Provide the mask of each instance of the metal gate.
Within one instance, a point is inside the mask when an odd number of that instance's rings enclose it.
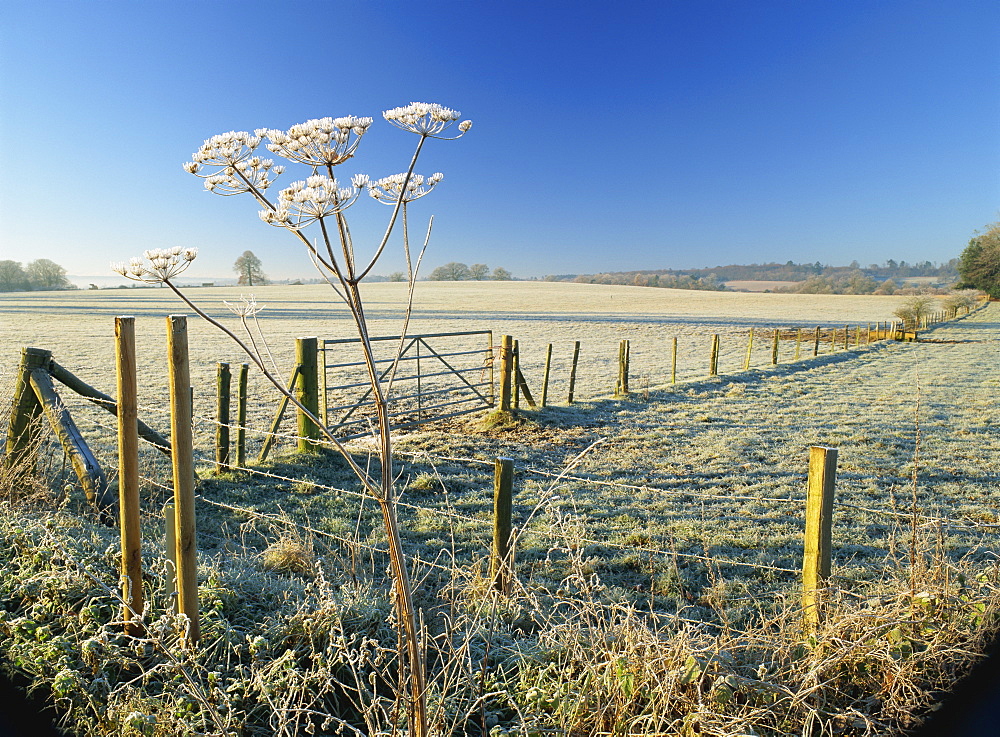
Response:
[[[389,387],[389,408],[392,428],[397,429],[474,412],[495,406],[494,388],[492,330],[376,337],[371,338],[376,369],[383,387]],[[368,435],[376,425],[374,409],[371,401],[372,388],[358,338],[322,340],[319,348],[320,418],[342,441]]]

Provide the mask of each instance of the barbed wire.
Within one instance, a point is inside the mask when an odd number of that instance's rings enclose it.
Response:
[[[639,491],[647,493],[661,492],[710,500],[732,500],[748,502],[779,503],[798,502],[797,511],[804,513],[801,507],[805,498],[747,496],[712,494],[689,489],[674,489],[656,486],[627,484],[603,479],[589,478],[553,472],[527,466],[518,470],[547,478],[619,489],[632,492]],[[323,484],[309,478],[288,476],[248,466],[240,466],[230,463],[228,469],[291,483],[307,483],[316,488],[363,498],[370,498],[364,492]],[[1000,534],[1000,524],[962,524],[946,518],[917,512],[916,517],[922,524],[931,523],[956,532],[986,534]],[[398,506],[416,511],[434,514],[457,521],[487,526],[493,523],[489,520],[398,500]],[[493,461],[466,457],[438,456],[422,451],[397,453],[414,458],[426,458],[431,464],[435,460],[468,463],[484,466],[493,466]],[[875,508],[837,501],[836,508],[848,508],[901,520],[913,520],[914,513]],[[117,433],[117,428],[91,417],[87,417],[91,424]],[[208,465],[215,465],[215,460],[206,456],[201,450],[195,449],[194,454],[202,462]],[[772,517],[739,515],[743,518],[766,522],[774,522]],[[172,492],[172,488],[147,478],[147,483]],[[281,436],[296,440],[301,438],[298,434]],[[152,443],[148,444],[154,447],[162,447]],[[683,479],[678,479],[676,483],[683,483]]]

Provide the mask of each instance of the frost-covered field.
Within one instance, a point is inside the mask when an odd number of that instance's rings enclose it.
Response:
[[[675,336],[679,341],[678,379],[693,378],[706,373],[711,333],[722,334],[721,373],[733,372],[742,365],[748,328],[838,326],[889,320],[903,298],[883,297],[726,293],[564,283],[524,282],[428,282],[418,284],[411,332],[492,330],[496,336],[508,333],[520,340],[525,375],[538,384],[546,343],[553,343],[553,396],[564,396],[574,341],[582,341],[576,396],[582,398],[604,395],[613,391],[618,340],[632,340],[632,372],[636,386],[669,381],[669,342]],[[0,294],[0,378],[16,368],[18,352],[23,344],[49,349],[62,364],[98,385],[103,374],[113,384],[113,317],[133,314],[137,319],[140,370],[144,384],[152,389],[164,384],[164,315],[185,313],[185,306],[165,288]],[[257,301],[268,306],[259,316],[283,374],[290,365],[296,336],[315,335],[328,339],[353,336],[345,309],[334,301],[328,286],[255,286]],[[242,355],[210,326],[190,320],[194,382],[208,381],[216,361],[242,362]],[[364,288],[373,334],[398,335],[405,304],[405,288],[403,284],[377,283]],[[187,290],[193,300],[213,315],[237,323],[222,301],[239,301],[240,288],[194,288]],[[755,365],[769,361],[769,347],[758,342]]]
[[[715,725],[713,735],[798,734],[811,727],[848,735],[894,734],[959,675],[998,600],[996,551],[1000,536],[1000,438],[993,415],[1000,390],[1000,313],[996,305],[928,332],[921,343],[884,343],[806,358],[772,367],[765,338],[750,372],[740,372],[748,328],[830,326],[888,320],[899,299],[702,293],[585,284],[422,284],[413,331],[490,329],[519,337],[529,382],[537,385],[545,343],[566,357],[574,340],[582,341],[580,403],[564,405],[565,373],[555,372],[551,408],[524,412],[520,425],[486,429],[474,416],[439,422],[397,436],[401,521],[422,608],[426,606],[433,644],[491,639],[472,662],[495,663],[498,682],[483,717],[518,734],[538,734],[533,725],[569,733],[683,733],[691,723]],[[330,638],[332,612],[352,634],[365,625],[391,646],[396,640],[386,621],[384,538],[373,504],[359,502],[356,480],[329,455],[281,455],[250,473],[214,476],[209,469],[212,425],[199,417],[198,536],[204,627],[214,645],[199,672],[227,696],[234,717],[265,726],[298,721],[302,703],[335,711],[339,690],[317,675],[316,643]],[[61,363],[100,389],[113,391],[113,316],[137,315],[144,418],[164,429],[164,315],[181,310],[162,290],[0,296],[0,385],[9,383],[22,344],[51,349]],[[833,528],[832,615],[813,649],[802,646],[799,605],[807,447],[836,445],[840,458]],[[55,525],[48,509],[4,522],[12,555],[64,536],[51,560],[75,591],[83,563],[114,587],[116,533],[82,521],[91,516],[74,491]],[[62,651],[8,626],[23,661],[63,682],[73,674],[61,653],[82,652],[95,641],[90,622],[73,609],[60,620],[44,597],[30,599],[59,577],[44,572],[46,586],[15,578],[18,623],[30,615],[59,633]],[[311,301],[326,294],[319,286],[256,289],[277,359],[287,369],[295,335],[349,336],[341,311],[326,312]],[[515,460],[516,593],[496,607],[484,607],[491,525],[493,460],[500,455]],[[164,568],[161,504],[170,497],[169,468],[150,451],[143,457],[143,546],[151,577],[151,617],[170,608],[157,576]],[[101,693],[96,712],[170,720],[179,682],[150,678],[146,696],[115,680],[114,700]],[[191,321],[197,413],[211,415],[215,361],[243,359],[205,325]],[[270,683],[294,647],[302,656],[297,676],[328,701],[313,701],[312,691],[276,707],[247,684]],[[401,287],[373,285],[369,297],[376,333],[395,333],[402,308]],[[633,396],[611,399],[618,340],[632,339]],[[267,552],[307,548],[305,577],[269,567]],[[109,438],[110,418],[76,404],[73,409],[89,439]],[[675,335],[682,346],[680,384],[667,386],[666,345]],[[723,334],[722,377],[706,379],[709,337]],[[191,295],[216,307],[238,290],[197,288]],[[257,384],[257,424],[273,410],[273,397]],[[483,678],[475,668],[454,692],[480,694]],[[88,663],[75,662],[81,692],[97,688]],[[55,452],[43,471],[69,476]],[[35,572],[38,556],[30,566],[5,565],[4,570]],[[107,655],[110,664],[129,650],[125,645]],[[115,465],[105,444],[101,461]]]
[[[411,332],[488,329],[520,338],[527,381],[538,387],[545,343],[553,342],[556,356],[550,395],[554,404],[563,403],[572,340],[582,343],[577,395],[585,404],[553,407],[528,428],[498,437],[469,432],[466,420],[405,435],[401,448],[444,456],[471,456],[486,461],[498,454],[513,456],[521,467],[552,474],[592,443],[601,440],[574,468],[574,475],[611,482],[615,487],[561,480],[557,490],[587,536],[623,542],[633,533],[648,546],[794,569],[801,543],[802,491],[808,445],[839,446],[841,475],[835,543],[845,565],[865,567],[892,551],[892,538],[911,502],[914,477],[921,512],[969,523],[994,522],[1000,501],[995,485],[1000,449],[988,412],[1000,384],[994,373],[1000,347],[993,309],[933,330],[931,343],[877,345],[771,367],[769,340],[757,342],[753,371],[740,373],[749,328],[834,326],[888,320],[899,298],[723,293],[575,284],[467,282],[419,284]],[[98,388],[113,391],[113,316],[128,313],[137,317],[142,398],[148,422],[164,429],[167,417],[149,413],[165,404],[163,315],[182,311],[168,291],[151,289],[0,296],[3,335],[0,367],[9,377],[22,344],[51,349],[58,361]],[[258,301],[268,305],[261,319],[284,375],[296,335],[350,336],[343,308],[323,304],[329,291],[321,286],[255,288]],[[210,327],[192,318],[191,343],[197,414],[212,415],[215,360],[242,361],[240,354]],[[434,472],[473,494],[449,499],[471,514],[485,515],[489,468],[467,464],[437,464]],[[375,284],[366,293],[375,335],[397,332],[406,294],[400,284]],[[610,401],[619,339],[632,340],[632,401]],[[239,298],[236,288],[190,289],[195,301],[224,316],[223,299]],[[274,393],[256,382],[253,424],[262,429],[274,410]],[[993,530],[950,532],[947,543],[957,551],[974,550]],[[721,378],[705,379],[710,334],[722,334]],[[526,473],[522,502],[528,509],[550,484],[545,475]],[[676,335],[680,341],[679,386],[669,388],[669,340]],[[200,422],[199,445],[206,454],[211,446],[212,427]],[[791,341],[783,347],[783,361],[791,361]],[[430,472],[418,463],[408,470],[414,475]],[[442,532],[428,522],[428,540]],[[550,519],[535,518],[534,522],[551,530]],[[81,423],[90,437],[101,429]]]

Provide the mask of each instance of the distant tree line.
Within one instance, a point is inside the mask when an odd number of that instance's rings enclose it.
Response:
[[[555,277],[547,276],[545,281],[570,281],[578,283],[629,285],[681,289],[720,291],[725,289],[724,283],[713,273],[700,276],[689,273],[678,273],[662,270],[653,272],[616,272],[587,275],[568,275],[568,277]]]
[[[460,281],[471,280],[480,281],[485,280],[504,281],[513,280],[511,273],[503,267],[496,267],[491,272],[487,264],[474,264],[470,266],[459,262],[451,262],[434,269],[427,278],[433,281]],[[401,271],[390,275],[390,281],[404,281],[404,276]]]
[[[9,260],[0,260],[0,292],[42,290],[70,289],[75,288],[66,276],[66,269],[48,259],[36,259],[23,266],[20,262]]]
[[[679,270],[668,269],[604,273],[583,275],[567,274],[546,276],[545,281],[570,281],[581,283],[632,285],[679,289],[724,290],[728,281],[779,281],[798,282],[795,286],[779,287],[773,291],[813,293],[862,294],[893,294],[898,288],[895,280],[916,277],[938,277],[942,283],[957,281],[959,259],[952,259],[943,265],[926,261],[914,264],[890,259],[883,264],[871,264],[864,269],[856,261],[847,266],[829,266],[820,262],[799,264],[793,262],[719,266],[710,268]]]

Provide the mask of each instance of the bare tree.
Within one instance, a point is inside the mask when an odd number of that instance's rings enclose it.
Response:
[[[238,284],[250,286],[259,285],[264,285],[268,283],[268,279],[266,275],[263,271],[261,260],[250,250],[245,250],[241,256],[236,259],[233,269],[239,275]]]
[[[487,279],[489,274],[489,267],[485,264],[473,264],[469,269],[471,279],[479,281]]]

